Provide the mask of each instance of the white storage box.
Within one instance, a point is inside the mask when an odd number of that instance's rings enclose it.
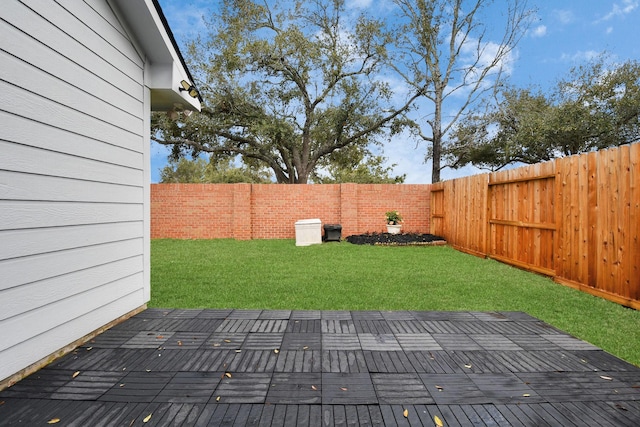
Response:
[[[296,246],[306,246],[314,244],[322,244],[321,227],[321,219],[303,219],[305,220],[300,220],[295,223]]]

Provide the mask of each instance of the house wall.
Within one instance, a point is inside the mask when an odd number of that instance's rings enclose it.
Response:
[[[0,376],[1,381],[115,319],[144,305],[149,300],[148,255],[148,211],[143,204],[148,198],[148,158],[149,90],[145,86],[145,63],[120,20],[106,1],[61,0],[56,2],[23,0],[3,2],[0,12],[0,217]]]
[[[398,210],[403,217],[403,232],[429,233],[431,184],[333,184],[311,185],[255,184],[151,184],[151,238],[200,239],[231,238],[240,239],[278,239],[295,238],[295,221],[302,219],[319,218],[323,224],[341,224],[343,236],[368,232],[385,232],[385,211]]]

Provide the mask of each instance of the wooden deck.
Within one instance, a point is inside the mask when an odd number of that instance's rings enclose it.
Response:
[[[150,309],[109,330],[45,368],[0,393],[0,425],[45,425],[52,420],[63,426],[111,426],[150,425],[194,426],[243,425],[330,426],[336,425],[435,426],[439,421],[445,426],[640,426],[640,369],[523,313],[330,311],[173,310]]]

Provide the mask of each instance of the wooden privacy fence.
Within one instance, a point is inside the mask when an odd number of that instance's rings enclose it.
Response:
[[[431,214],[431,229],[433,233],[444,236],[449,243],[460,250],[480,256],[487,256],[529,270],[551,276],[558,282],[640,310],[640,142],[612,149],[558,159],[544,163],[437,183],[432,186]]]

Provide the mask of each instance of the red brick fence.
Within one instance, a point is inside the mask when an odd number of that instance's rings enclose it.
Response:
[[[403,232],[430,233],[430,208],[431,184],[334,184],[312,185],[256,184],[152,184],[151,189],[151,238],[201,239],[232,238],[240,240],[257,239],[282,239],[295,238],[295,221],[302,219],[319,218],[323,224],[341,224],[343,237],[354,234],[385,231],[385,211],[398,210],[403,217]]]

